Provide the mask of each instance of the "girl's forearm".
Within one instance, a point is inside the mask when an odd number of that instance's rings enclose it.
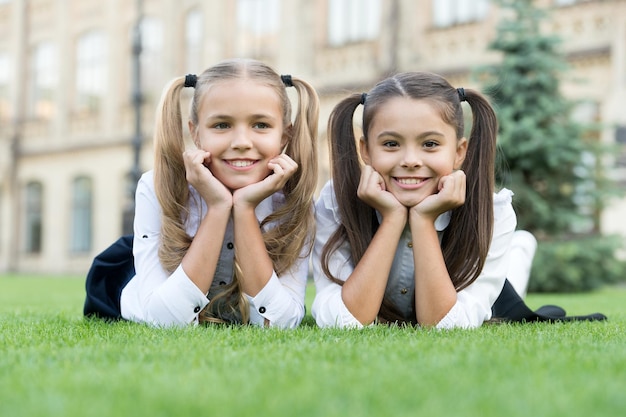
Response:
[[[415,295],[416,321],[423,326],[434,326],[449,312],[456,302],[456,292],[447,270],[441,249],[437,232],[432,222],[412,215],[410,221],[411,232],[413,237],[413,253],[415,269]]]
[[[267,251],[255,212],[253,207],[241,207],[235,206],[233,211],[235,251],[237,262],[241,270],[241,283],[243,292],[253,297],[257,295],[266,285],[270,279],[274,270],[273,263]]]
[[[215,207],[209,209],[206,215],[202,220],[197,232],[187,252],[182,260],[182,266],[184,271],[194,284],[204,293],[208,293],[214,277],[220,253],[222,248],[224,236],[230,215],[230,208],[221,208]]]
[[[396,218],[391,217],[383,220],[366,251],[350,276],[342,286],[342,298],[344,303],[353,316],[360,322],[365,325],[372,323],[376,318],[380,309],[392,264],[394,259],[397,246],[406,220],[400,217]]]

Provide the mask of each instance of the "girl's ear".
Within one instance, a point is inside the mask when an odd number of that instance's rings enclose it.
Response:
[[[190,119],[188,122],[189,132],[190,130],[190,135],[194,143],[198,149],[200,148],[200,144],[197,137],[197,131],[196,127],[192,122]]]
[[[454,169],[460,169],[465,159],[467,152],[468,140],[464,137],[459,140],[457,145],[455,161],[454,165]]]
[[[369,154],[367,142],[363,135],[360,139],[359,142],[359,146],[361,157],[361,158],[366,165],[370,165],[370,156]]]

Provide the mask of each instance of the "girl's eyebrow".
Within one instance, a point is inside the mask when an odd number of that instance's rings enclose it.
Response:
[[[223,114],[211,114],[206,117],[207,120],[220,119],[230,119],[231,117],[231,116]]]
[[[422,138],[432,136],[441,136],[441,137],[445,136],[442,132],[436,131],[426,131],[428,132],[424,132],[418,136],[418,138]]]
[[[269,119],[273,120],[277,118],[269,114],[258,113],[260,114],[254,114],[249,117],[252,119]]]
[[[404,136],[399,133],[395,131],[383,131],[377,136],[378,138],[382,137],[386,137],[403,138]],[[426,131],[417,136],[418,140],[419,139],[432,136],[444,136],[444,134],[438,131]]]
[[[259,114],[253,114],[248,117],[250,119],[267,119],[274,120],[277,118],[269,114],[257,113]],[[219,114],[215,113],[217,114],[211,114],[206,117],[207,120],[218,119],[231,119],[234,117],[233,116],[225,114]]]
[[[377,136],[377,138],[386,137],[402,138],[403,136],[397,132],[393,131],[381,131]]]

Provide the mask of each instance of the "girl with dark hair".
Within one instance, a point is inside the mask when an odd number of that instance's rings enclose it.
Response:
[[[430,73],[410,72],[395,75],[380,82],[367,94],[353,94],[339,103],[331,113],[328,128],[332,165],[332,181],[325,185],[316,204],[317,233],[313,253],[313,263],[316,292],[312,313],[319,326],[358,327],[377,322],[394,322],[441,328],[476,327],[492,318],[492,308],[505,287],[521,302],[506,279],[514,273],[524,292],[536,246],[535,238],[527,232],[516,232],[516,217],[512,207],[512,192],[505,188],[494,194],[497,121],[494,111],[485,97],[475,90],[452,87],[444,78]],[[464,134],[463,100],[469,104],[473,118],[469,139]],[[362,135],[357,141],[353,124],[354,112],[363,104]]]

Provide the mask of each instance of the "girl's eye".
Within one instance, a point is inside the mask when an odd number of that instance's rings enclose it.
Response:
[[[390,148],[394,148],[400,145],[399,144],[397,141],[387,140],[389,141],[385,141],[382,143],[383,147]]]
[[[428,141],[424,142],[423,146],[428,149],[432,149],[438,146],[437,142],[433,141]]]
[[[266,129],[270,127],[267,123],[262,122],[258,122],[253,125],[253,128],[260,129]]]
[[[228,123],[224,122],[220,122],[213,125],[213,128],[216,129],[227,129],[229,127]]]

